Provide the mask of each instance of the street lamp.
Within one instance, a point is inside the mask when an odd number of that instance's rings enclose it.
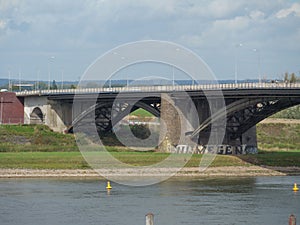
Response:
[[[64,83],[64,71],[62,67],[61,74],[61,89],[63,89]]]
[[[0,107],[1,115],[0,120],[1,118],[0,124],[4,123],[3,122],[3,98],[2,96],[0,101],[1,105]]]
[[[259,49],[254,49],[252,50],[258,54],[258,71],[259,85],[261,82],[261,54]]]
[[[21,71],[19,69],[19,91],[21,91]]]
[[[52,55],[49,59],[48,57],[48,90],[50,90],[50,84],[51,76],[50,63],[53,61],[50,61],[55,59],[54,55],[53,57]]]
[[[39,90],[39,81],[40,77],[39,79],[40,70],[37,69],[37,75],[36,88],[34,89]]]
[[[8,90],[8,91],[12,91],[11,84],[11,72],[9,68],[8,73],[9,77]]]
[[[175,81],[175,75],[174,66],[172,66],[172,85],[174,91]]]
[[[243,44],[241,43],[237,44],[235,46],[235,84],[237,84],[238,74],[238,48],[243,46]]]

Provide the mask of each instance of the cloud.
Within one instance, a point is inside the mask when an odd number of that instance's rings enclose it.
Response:
[[[300,17],[300,4],[298,3],[294,3],[291,7],[284,9],[281,10],[276,13],[276,17],[279,19],[282,19],[287,17],[292,14],[293,15],[298,16],[296,17]]]
[[[211,2],[208,6],[208,12],[216,18],[221,18],[226,17],[231,15],[239,9],[242,3],[238,1],[235,1],[237,2],[233,4],[233,1],[229,0],[213,0],[215,1],[211,1]]]
[[[4,0],[0,0],[0,11],[4,12],[12,9],[15,7],[17,7],[20,3],[22,1],[18,0],[8,0],[10,1]]]
[[[259,10],[253,10],[255,11],[251,11],[249,16],[250,16],[251,19],[259,21],[259,20],[263,20],[265,17],[265,13]]]
[[[230,65],[230,58],[221,58],[222,55],[226,57],[227,51],[232,51],[234,44],[242,42],[250,48],[259,48],[279,58],[281,54],[276,50],[280,47],[280,51],[292,51],[295,56],[300,42],[299,37],[300,4],[281,0],[266,1],[256,0],[184,0],[88,0],[82,1],[62,0],[46,0],[42,1],[30,0],[0,0],[0,54],[10,54],[12,58],[6,57],[6,61],[19,60],[20,67],[28,67],[34,59],[29,57],[19,56],[25,52],[29,55],[55,55],[57,59],[76,55],[78,61],[86,62],[120,44],[147,38],[165,40],[177,42],[192,49],[209,58],[213,58],[213,64],[225,61]],[[70,66],[69,71],[78,71],[79,62]],[[267,69],[270,73],[281,66],[277,65]],[[0,65],[0,72],[7,65],[1,60]],[[287,56],[281,60],[282,64],[289,60]],[[219,70],[226,74],[220,65]]]
[[[2,28],[2,30],[6,28],[6,22],[4,20],[0,20],[0,31]]]

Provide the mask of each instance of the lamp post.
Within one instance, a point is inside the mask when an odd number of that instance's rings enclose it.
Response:
[[[21,71],[19,69],[19,91],[21,91]]]
[[[9,77],[8,90],[8,91],[12,91],[11,84],[11,72],[9,68],[8,73]]]
[[[3,122],[3,97],[1,97],[0,101],[1,105],[0,108],[1,108],[0,112],[1,110],[1,115],[0,120],[1,118],[0,124],[4,123]]]
[[[174,91],[175,83],[175,75],[174,66],[172,66],[172,85]]]
[[[252,50],[258,54],[258,74],[259,84],[261,84],[261,55],[260,50],[255,48],[255,49]]]
[[[53,61],[50,61],[55,59],[54,55],[53,57],[52,55],[49,59],[48,57],[48,90],[50,90],[50,84],[51,76],[51,72],[50,63]]]
[[[235,46],[235,84],[237,84],[238,76],[238,48],[243,46],[243,44],[241,43],[237,44]]]
[[[40,80],[39,76],[40,70],[37,69],[37,77],[36,86],[36,90],[39,90],[39,78]]]
[[[64,71],[62,67],[61,76],[61,89],[63,89],[64,83]]]

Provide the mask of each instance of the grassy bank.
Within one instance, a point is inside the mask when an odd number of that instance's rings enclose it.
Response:
[[[294,123],[282,124],[276,123],[272,123],[264,124],[262,123],[257,125],[257,135],[258,145],[259,149],[270,150],[300,150],[300,124]]]
[[[36,169],[85,169],[90,168],[82,156],[80,152],[16,152],[12,153],[0,153],[0,168]],[[293,166],[300,167],[300,151],[290,152],[271,152],[261,152],[257,155],[229,156],[217,155],[211,166],[213,167],[226,166],[249,166],[253,165],[266,166],[283,166],[281,167]],[[145,153],[141,152],[113,152],[112,155],[124,163],[136,166],[140,166],[149,165],[160,162],[166,158],[169,154],[149,152]],[[187,156],[183,155],[179,155],[176,158],[177,161],[187,161],[187,162],[186,167],[198,167],[202,157],[202,155],[193,155],[189,161],[187,160]],[[101,162],[107,162],[103,154],[103,158],[100,152],[98,156]]]
[[[292,107],[281,111],[273,115],[272,118],[277,118],[294,119],[300,119],[300,105],[298,105],[293,107]]]
[[[0,125],[0,152],[16,152],[39,151],[45,152],[54,151],[78,151],[76,143],[73,135],[67,134],[66,135],[54,132],[50,130],[47,126],[39,125]]]
[[[0,125],[0,152],[74,152],[78,150],[74,136],[70,134],[62,134],[51,131],[48,127],[39,125],[34,126],[28,125]],[[259,149],[268,150],[300,150],[300,124],[294,123],[281,124],[273,123],[268,123],[264,124],[262,123],[257,125],[257,136]],[[126,151],[127,149],[123,147],[113,146],[114,143],[117,143],[115,136],[108,134],[104,142],[111,147],[108,147],[109,151]]]
[[[53,132],[48,128],[44,126],[16,126],[2,125],[0,128],[0,168],[41,169],[87,169],[89,166],[84,159],[78,149],[73,135],[68,134],[66,135]],[[222,166],[249,166],[253,165],[266,166],[295,166],[300,167],[300,124],[281,124],[271,123],[269,124],[258,124],[257,129],[259,148],[265,151],[260,150],[258,155],[228,156],[217,155],[211,166],[215,167]],[[112,146],[106,147],[114,157],[125,163],[136,166],[151,165],[159,162],[165,159],[169,155],[164,153],[150,152],[130,152],[128,148]],[[193,155],[189,162],[186,155],[178,155],[176,160],[187,162],[186,167],[198,167],[202,157],[201,155]],[[101,157],[103,162],[105,161],[105,157]]]
[[[140,108],[136,110],[129,115],[134,116],[135,116],[139,118],[144,118],[153,117],[153,115],[149,112],[143,109]]]

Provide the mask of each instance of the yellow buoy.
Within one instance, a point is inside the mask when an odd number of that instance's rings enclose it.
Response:
[[[108,190],[112,189],[110,182],[111,181],[107,181],[107,184],[106,189]]]
[[[299,188],[298,188],[296,183],[294,183],[293,191],[296,191],[294,192],[299,191]]]

